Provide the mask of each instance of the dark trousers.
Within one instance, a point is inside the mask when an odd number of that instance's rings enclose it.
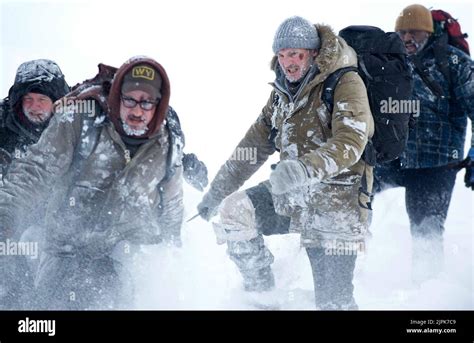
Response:
[[[325,310],[337,310],[342,309],[349,310],[358,309],[353,296],[353,292],[354,288],[352,283],[356,260],[356,255],[327,255],[326,249],[320,248],[307,248],[306,250],[311,264],[315,293],[316,307]]]
[[[245,191],[251,200],[255,210],[256,225],[259,232],[259,236],[248,241],[234,242],[228,242],[228,251],[231,258],[237,265],[243,275],[245,284],[246,278],[259,277],[268,277],[268,272],[258,272],[267,269],[273,261],[273,256],[264,244],[262,235],[288,234],[290,225],[290,218],[276,214],[271,194],[266,186],[262,183]],[[356,309],[357,307],[353,298],[353,286],[352,282],[356,259],[356,255],[348,256],[327,254],[324,248],[306,248],[307,253],[311,266],[314,284],[316,307],[320,309]]]
[[[399,167],[398,160],[375,169],[375,192],[378,193],[386,189],[396,187],[404,187],[406,208],[409,217],[412,239],[412,272],[414,282],[420,282],[432,278],[442,270],[444,261],[443,240],[444,227],[455,182],[457,170],[444,167],[417,169],[408,169],[404,170]]]
[[[400,169],[397,161],[375,169],[375,185],[374,189],[377,194],[386,189],[396,187],[404,187],[406,207],[410,222],[410,226],[412,235],[424,237],[428,236],[441,237],[444,231],[444,225],[447,215],[456,177],[457,170],[442,167],[418,169]]]

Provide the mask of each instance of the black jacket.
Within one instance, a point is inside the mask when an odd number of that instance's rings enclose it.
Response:
[[[52,61],[44,59],[39,59],[22,63],[19,67],[16,74],[14,83],[10,90],[7,98],[0,102],[0,148],[11,154],[15,157],[20,153],[25,151],[28,146],[37,142],[43,131],[47,126],[48,122],[39,125],[35,125],[29,122],[22,112],[21,103],[23,96],[30,92],[45,94],[54,102],[67,94],[70,90],[60,69],[56,63]]]

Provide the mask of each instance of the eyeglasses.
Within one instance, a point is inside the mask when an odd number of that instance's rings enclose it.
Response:
[[[122,94],[121,97],[122,102],[125,107],[130,108],[135,108],[139,103],[140,108],[144,110],[152,110],[158,103],[158,101],[154,101],[146,100],[139,101],[133,98],[129,97],[126,96]]]

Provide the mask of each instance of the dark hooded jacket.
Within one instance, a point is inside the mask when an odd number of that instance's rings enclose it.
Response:
[[[54,102],[61,98],[69,92],[69,87],[66,82],[64,76],[59,67],[55,62],[44,59],[39,59],[26,62],[20,65],[17,71],[14,84],[10,89],[8,97],[2,101],[0,112],[0,147],[15,157],[20,152],[24,152],[28,146],[37,142],[42,133],[49,123],[48,121],[40,125],[36,125],[30,122],[23,113],[22,106],[22,100],[23,96],[30,92],[43,94],[48,96]]]

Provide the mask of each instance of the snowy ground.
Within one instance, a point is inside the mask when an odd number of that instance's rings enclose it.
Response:
[[[145,250],[139,257],[140,272],[137,281],[137,308],[144,309],[255,309],[255,302],[268,304],[269,308],[294,309],[314,309],[311,271],[305,252],[299,245],[299,236],[295,234],[280,236],[266,237],[266,242],[275,256],[274,271],[276,279],[276,290],[265,295],[247,294],[242,289],[240,276],[236,268],[226,255],[225,246],[216,244],[211,224],[198,219],[184,226],[182,249],[158,247]],[[411,243],[408,220],[404,207],[404,189],[389,190],[378,197],[372,227],[372,237],[366,254],[358,259],[354,283],[356,299],[361,309],[442,309],[447,310],[474,309],[473,284],[474,279],[473,198],[472,193],[464,187],[462,181],[463,171],[458,176],[446,226],[445,243],[445,270],[439,277],[416,286],[412,282],[410,253]],[[186,187],[186,199],[187,219],[194,213],[195,205],[200,201],[200,193]]]
[[[24,1],[0,0],[0,32],[2,52],[0,56],[1,96],[6,96],[13,81],[16,69],[22,62],[37,58],[48,58],[57,61],[71,86],[95,75],[100,62],[118,67],[133,55],[148,55],[158,60],[166,69],[172,85],[171,104],[179,114],[187,142],[186,152],[195,152],[207,164],[212,177],[256,117],[266,101],[271,89],[267,83],[274,77],[269,68],[273,35],[279,23],[290,15],[302,15],[313,21],[330,24],[337,31],[350,24],[374,25],[392,31],[397,14],[411,2],[398,0],[383,2],[372,0],[321,2],[304,0],[220,1],[216,0],[134,1],[132,8],[129,0],[116,1],[112,4],[102,1],[28,0]],[[474,309],[473,269],[473,193],[462,186],[462,171],[456,186],[446,226],[445,242],[446,270],[438,278],[417,287],[410,282],[410,236],[402,189],[388,191],[378,197],[372,227],[373,236],[366,256],[358,260],[354,282],[356,299],[361,309]],[[197,219],[183,227],[183,247],[179,249],[160,246],[146,249],[139,257],[137,275],[137,309],[252,309],[252,299],[242,291],[240,274],[226,255],[225,246],[216,244],[211,224]],[[278,290],[265,296],[268,303],[286,309],[310,309],[314,307],[311,272],[305,251],[299,247],[299,238],[296,234],[265,239],[275,256],[274,271]],[[463,0],[438,1],[432,0],[423,4],[448,10],[457,18],[471,37],[474,30],[473,5]],[[189,187],[185,187],[186,218],[192,217],[202,194]],[[246,186],[250,186],[268,177],[270,169],[265,165]],[[144,11],[158,14],[157,20],[148,20],[141,15],[130,15],[131,11]]]

